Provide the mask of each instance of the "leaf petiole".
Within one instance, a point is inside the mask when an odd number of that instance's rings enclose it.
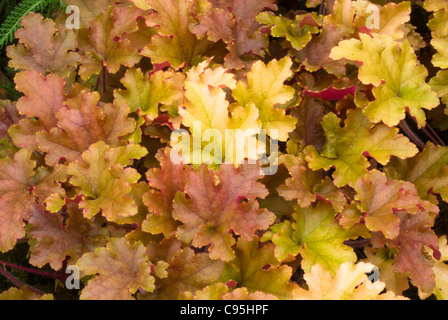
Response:
[[[399,124],[399,126],[406,134],[419,148],[423,149],[425,148],[425,144],[412,130],[408,125],[405,120],[401,120]]]
[[[7,262],[0,260],[0,264],[6,266],[10,267],[27,272],[43,276],[52,277],[57,279],[61,281],[65,281],[66,277],[67,276],[63,273],[58,272],[54,273],[50,273],[42,271],[24,267],[16,265],[12,263]]]
[[[15,277],[10,273],[2,268],[0,268],[0,274],[1,274],[6,278],[11,281],[14,285],[18,286],[19,288],[24,287],[28,288],[31,291],[35,293],[40,295],[44,295],[45,293],[38,290],[24,283]]]

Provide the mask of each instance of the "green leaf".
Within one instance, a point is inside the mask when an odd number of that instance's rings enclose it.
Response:
[[[396,126],[405,116],[405,111],[409,110],[410,114],[415,117],[419,128],[426,125],[426,117],[423,109],[431,110],[439,105],[439,100],[436,94],[425,81],[428,73],[425,67],[419,63],[412,48],[407,40],[401,43],[394,41],[390,36],[375,34],[371,36],[361,33],[360,38],[341,41],[331,52],[330,57],[336,60],[344,58],[351,61],[360,62],[358,77],[363,84],[370,84],[375,87],[372,91],[376,99],[368,104],[364,109],[364,113],[371,122],[376,123],[381,121],[390,126]]]
[[[304,208],[296,207],[296,211],[292,215],[293,221],[286,221],[271,227],[272,232],[264,238],[271,237],[273,243],[276,245],[275,252],[276,257],[281,261],[289,257],[288,255],[295,256],[300,253],[302,260],[301,265],[305,272],[309,272],[314,264],[319,263],[333,275],[334,275],[341,264],[348,261],[356,262],[356,255],[352,249],[343,243],[346,240],[357,237],[357,235],[343,229],[335,220],[336,214],[330,204],[319,201],[315,207],[310,207]]]
[[[353,186],[358,180],[366,174],[369,163],[366,156],[372,157],[381,164],[385,165],[389,162],[391,155],[402,159],[414,156],[418,151],[415,145],[410,142],[408,138],[398,133],[398,128],[390,128],[382,124],[372,125],[363,114],[362,109],[352,109],[347,112],[347,119],[345,120],[344,127],[340,127],[340,120],[334,113],[330,113],[325,116],[322,122],[322,126],[325,132],[326,142],[320,155],[313,146],[307,146],[304,150],[309,167],[314,170],[335,168],[335,172],[333,173],[334,183],[338,188],[347,185]]]

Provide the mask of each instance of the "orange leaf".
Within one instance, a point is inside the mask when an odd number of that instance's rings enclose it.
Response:
[[[146,175],[149,185],[152,189],[143,195],[143,200],[150,212],[142,224],[143,231],[155,234],[163,233],[166,238],[171,237],[175,232],[179,223],[172,217],[173,205],[173,201],[177,192],[183,192],[191,171],[182,164],[174,165],[171,160],[169,155],[170,149],[165,149],[164,151],[160,150],[157,155],[161,168],[153,168],[147,171]]]
[[[227,261],[234,259],[234,253],[231,248],[235,241],[231,233],[232,231],[247,240],[251,240],[255,235],[255,231],[267,229],[275,219],[275,215],[265,209],[260,209],[256,198],[263,199],[268,193],[264,185],[256,181],[261,178],[259,171],[259,166],[246,164],[236,168],[232,165],[222,164],[217,174],[217,180],[212,170],[207,169],[207,165],[203,164],[194,172],[190,174],[190,180],[185,189],[186,196],[177,192],[173,206],[174,210],[173,214],[174,218],[180,220],[184,225],[178,228],[177,233],[181,240],[187,243],[191,241],[193,246],[200,247],[211,244],[209,250],[211,259],[221,259]]]
[[[67,263],[74,263],[85,253],[90,251],[90,247],[94,242],[99,230],[95,231],[92,222],[84,218],[80,209],[73,203],[69,203],[67,209],[69,216],[65,223],[61,212],[53,213],[47,213],[42,210],[42,207],[32,207],[32,215],[29,221],[31,225],[28,233],[33,241],[30,250],[30,263],[36,266],[41,267],[48,263],[54,270],[58,270],[62,267],[62,263],[68,255],[70,258]]]
[[[100,95],[96,92],[90,92],[86,90],[81,92],[74,106],[69,107],[65,106],[58,111],[58,125],[49,132],[41,132],[37,133],[37,142],[41,150],[47,152],[46,159],[47,163],[51,165],[57,163],[62,157],[69,162],[80,159],[81,153],[89,148],[90,145],[99,141],[104,141],[112,147],[121,145],[120,137],[132,132],[135,130],[135,120],[128,118],[129,110],[126,104],[118,101],[113,104],[109,103],[99,103]]]
[[[389,179],[382,173],[376,170],[370,171],[355,184],[354,188],[357,193],[356,199],[361,203],[357,207],[362,211],[367,213],[365,220],[366,226],[372,231],[380,231],[384,234],[386,238],[393,239],[398,236],[400,228],[400,219],[395,214],[396,211],[404,210],[411,214],[415,214],[419,210],[426,210],[435,213],[439,213],[439,208],[428,201],[420,199],[416,189],[412,183]]]
[[[19,39],[19,44],[7,47],[7,55],[10,59],[9,66],[16,69],[27,70],[36,70],[43,74],[50,72],[65,78],[77,67],[80,56],[75,51],[77,44],[75,34],[73,30],[59,29],[54,21],[43,17],[39,14],[31,12],[21,20],[21,25],[23,28],[18,29],[14,36]]]
[[[151,275],[151,268],[152,264],[148,261],[144,246],[140,243],[132,244],[124,238],[112,238],[106,247],[97,248],[94,252],[84,254],[78,261],[76,265],[88,275],[98,275],[94,278],[89,280],[87,285],[82,291],[80,299],[85,300],[132,300],[135,293],[141,288],[150,292],[155,289],[154,284],[155,279]]]

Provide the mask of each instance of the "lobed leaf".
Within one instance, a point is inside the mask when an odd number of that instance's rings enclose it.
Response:
[[[53,20],[43,17],[39,14],[31,12],[21,20],[21,24],[22,28],[16,31],[15,36],[19,41],[17,45],[7,47],[7,56],[11,59],[8,64],[11,68],[31,71],[35,70],[43,74],[54,73],[66,79],[72,71],[78,66],[80,55],[75,51],[78,45],[76,39],[74,31],[63,28],[58,28]]]
[[[152,275],[151,264],[145,254],[145,247],[140,243],[136,243],[132,244],[124,238],[111,238],[106,247],[97,248],[94,252],[86,253],[77,261],[76,265],[88,275],[98,275],[89,281],[87,285],[82,291],[80,298],[84,300],[132,300],[134,295],[140,288],[150,292],[155,289],[154,282],[156,281]]]
[[[420,210],[425,210],[429,212],[438,213],[440,209],[428,201],[422,200],[418,196],[416,188],[409,182],[387,179],[386,175],[376,170],[371,170],[354,185],[356,193],[355,199],[359,201],[358,208],[367,215],[364,218],[366,226],[372,231],[381,231],[386,238],[393,239],[399,235],[400,229],[400,218],[394,213],[404,210],[411,214],[415,214]]]
[[[153,295],[149,295],[147,298],[163,300],[171,300],[176,299],[182,294],[187,291],[194,292],[214,283],[218,278],[223,268],[223,261],[210,259],[206,253],[202,253],[194,254],[193,250],[189,248],[184,248],[180,253],[173,257],[167,270],[167,276],[160,281],[157,285],[157,290]]]
[[[300,208],[296,207],[295,211],[292,215],[293,221],[286,221],[275,225],[271,227],[271,232],[265,235],[265,239],[270,238],[275,245],[275,256],[282,261],[291,256],[301,255],[302,259],[301,264],[302,268],[305,272],[309,272],[314,264],[319,263],[332,274],[334,275],[341,264],[348,261],[355,262],[357,257],[352,248],[345,245],[344,241],[352,238],[356,238],[357,234],[344,230],[335,220],[336,214],[330,204],[319,201],[315,207]]]
[[[143,147],[139,145],[128,145],[124,147],[111,148],[102,141],[90,145],[89,149],[82,154],[82,161],[75,161],[68,166],[67,173],[71,175],[70,183],[74,186],[79,187],[79,195],[83,196],[80,205],[86,218],[90,218],[100,212],[108,221],[115,221],[121,217],[127,217],[137,214],[138,210],[134,200],[129,194],[131,190],[131,185],[137,183],[140,176],[134,168],[126,168],[133,159],[139,159],[147,154],[147,150]]]
[[[135,129],[135,121],[127,116],[130,111],[126,104],[117,100],[112,104],[99,102],[101,96],[96,92],[90,92],[84,89],[72,105],[67,104],[59,110],[57,115],[58,121],[57,127],[51,129],[49,132],[41,131],[36,134],[36,141],[42,151],[46,152],[46,160],[49,165],[54,164],[63,159],[70,162],[80,159],[82,153],[90,147],[94,142],[103,141],[113,147],[121,145],[120,137],[133,132]]]
[[[352,109],[347,112],[347,119],[345,120],[344,127],[341,128],[338,117],[333,113],[329,113],[325,115],[322,121],[322,126],[325,132],[326,142],[320,155],[313,146],[307,146],[304,150],[309,167],[314,170],[335,168],[335,172],[333,173],[334,183],[337,187],[341,187],[347,184],[353,186],[359,179],[367,174],[369,163],[366,158],[366,154],[385,166],[393,155],[394,156],[402,159],[414,156],[418,151],[415,145],[410,142],[407,137],[397,133],[398,129],[394,128],[390,128],[382,124],[372,125],[364,115],[361,109]]]
[[[305,280],[309,288],[308,290],[302,290],[297,294],[297,299],[302,300],[384,300],[391,300],[393,299],[402,300],[407,298],[401,296],[397,296],[391,291],[382,294],[384,283],[378,281],[373,283],[368,279],[366,273],[372,271],[374,267],[372,264],[361,262],[355,264],[352,262],[344,262],[338,269],[334,276],[319,264],[314,265],[309,272],[304,275]]]
[[[54,270],[60,270],[66,257],[69,256],[68,263],[74,263],[85,253],[90,252],[92,247],[96,244],[95,242],[101,243],[101,238],[107,235],[99,229],[95,230],[95,225],[90,221],[83,217],[82,212],[74,203],[70,203],[67,208],[68,214],[68,219],[64,218],[61,212],[53,213],[44,212],[41,207],[31,207],[32,215],[29,221],[30,225],[27,232],[30,237],[32,245],[30,249],[30,264],[41,267],[48,263]]]
[[[290,281],[292,271],[291,267],[284,265],[280,265],[280,263],[276,258],[274,252],[274,246],[272,243],[260,244],[257,236],[253,239],[248,241],[241,238],[237,241],[235,253],[236,253],[235,260],[226,264],[225,269],[221,278],[224,281],[234,281],[239,288],[244,288],[249,293],[254,295],[260,292],[282,299],[292,299],[298,289],[298,285]],[[238,294],[234,290],[233,295]]]
[[[393,159],[386,169],[388,175],[413,183],[417,189],[419,196],[423,199],[429,199],[431,193],[439,194],[446,201],[448,198],[448,190],[446,186],[448,182],[447,171],[448,148],[443,146],[437,146],[429,142],[428,142],[423,150],[417,155],[411,158],[405,160]]]
[[[151,120],[155,118],[159,115],[159,105],[169,106],[183,98],[182,84],[183,80],[177,73],[158,71],[150,75],[149,73],[143,74],[140,69],[128,69],[121,81],[126,88],[126,90],[119,89],[114,92],[114,97],[123,99],[129,107],[132,113],[139,110],[142,115],[146,115]]]
[[[228,53],[224,59],[224,65],[231,69],[239,69],[245,66],[245,62],[242,57],[247,54],[258,55],[262,55],[262,50],[268,46],[267,35],[259,31],[261,26],[257,21],[255,17],[265,9],[277,10],[277,6],[273,0],[204,0],[202,1],[196,1],[194,20],[197,20],[190,27],[191,31],[200,38],[206,35],[208,40],[215,42],[222,40],[226,45]]]
[[[259,208],[257,198],[263,199],[267,194],[266,187],[256,180],[260,179],[259,166],[247,164],[236,168],[232,165],[222,164],[216,175],[204,165],[199,166],[197,170],[191,173],[185,189],[185,194],[177,193],[173,205],[173,217],[184,224],[177,229],[177,234],[182,241],[186,243],[191,242],[193,246],[198,247],[209,245],[210,258],[231,261],[235,256],[232,247],[235,242],[232,232],[247,240],[252,240],[257,230],[266,230],[275,219],[275,215],[267,210]]]
[[[191,65],[193,61],[196,57],[204,55],[211,46],[211,42],[205,39],[199,40],[189,29],[192,6],[197,1],[187,0],[166,0],[162,1],[158,0],[147,0],[146,4],[154,10],[146,17],[146,24],[150,27],[158,26],[158,34],[153,35],[151,39],[151,43],[142,50],[141,54],[150,58],[154,63],[159,64],[167,62],[175,69],[179,69],[186,64]]]
[[[281,109],[280,105],[287,103],[293,99],[295,92],[293,88],[284,84],[287,79],[292,76],[292,61],[288,56],[278,61],[274,59],[270,61],[267,65],[260,60],[254,62],[251,69],[247,74],[247,85],[244,81],[239,81],[236,88],[233,90],[232,94],[236,101],[242,106],[246,106],[251,102],[255,104],[259,111],[259,118],[262,124],[262,129],[266,129],[269,135],[270,130],[278,130],[278,139],[285,142],[288,137],[288,133],[294,129],[297,119],[285,114],[285,110]]]
[[[402,211],[397,214],[400,219],[400,232],[397,238],[390,243],[392,248],[397,248],[398,250],[394,258],[393,269],[399,273],[407,273],[412,283],[419,287],[424,292],[431,291],[435,285],[435,276],[432,268],[434,264],[434,260],[424,254],[423,247],[430,247],[433,251],[434,256],[440,255],[438,241],[437,237],[431,228],[434,223],[434,217],[425,211],[420,211],[416,214],[410,217],[406,212]]]
[[[170,238],[176,231],[179,224],[173,217],[173,202],[177,192],[184,192],[187,183],[192,170],[182,163],[175,165],[170,158],[170,149],[164,150],[159,150],[157,154],[157,158],[160,164],[160,168],[152,168],[146,172],[148,183],[151,188],[148,192],[143,195],[143,202],[148,207],[149,213],[146,218],[142,223],[142,230],[154,234],[162,233],[166,238]]]
[[[380,35],[374,34],[373,37],[366,34],[360,34],[360,40],[354,39],[341,41],[331,52],[330,57],[336,60],[344,58],[348,60],[360,62],[358,78],[364,84],[370,84],[376,87],[372,91],[376,100],[369,103],[364,109],[364,113],[371,122],[375,123],[382,122],[391,127],[397,125],[400,120],[404,119],[406,110],[415,117],[419,127],[426,126],[426,117],[423,109],[431,110],[439,105],[439,100],[436,94],[425,81],[428,73],[425,67],[417,62],[417,58],[408,41],[397,43],[389,35]]]
[[[94,74],[98,74],[102,71],[102,67],[106,67],[109,72],[113,74],[119,71],[121,65],[131,67],[140,61],[141,57],[130,45],[130,40],[123,38],[123,35],[137,31],[137,19],[143,12],[135,7],[129,6],[119,7],[109,6],[103,12],[90,22],[89,27],[81,29],[78,37],[79,41],[79,48],[82,53],[80,64],[79,74],[83,80],[87,80]]]

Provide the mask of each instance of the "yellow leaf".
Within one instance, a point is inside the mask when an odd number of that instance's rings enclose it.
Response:
[[[372,91],[376,100],[371,102],[364,108],[364,112],[368,119],[374,123],[383,122],[390,127],[395,126],[405,117],[405,112],[408,108],[410,114],[416,118],[419,127],[425,126],[426,120],[424,109],[430,110],[440,105],[437,95],[425,81],[428,73],[425,67],[419,63],[413,50],[407,40],[401,43],[394,41],[390,36],[376,34],[372,36],[365,34],[360,34],[360,40],[356,39],[344,40],[340,42],[338,46],[332,49],[330,57],[336,60],[344,58],[348,60],[363,63],[359,68],[358,78],[364,84],[371,84],[375,87]]]
[[[397,296],[392,292],[381,293],[385,285],[381,281],[371,282],[365,274],[371,272],[375,266],[369,263],[360,262],[356,264],[352,262],[346,262],[341,265],[334,276],[331,276],[329,271],[325,270],[319,263],[312,266],[310,272],[304,274],[304,278],[309,289],[308,290],[300,289],[295,299],[302,300],[389,300],[393,299],[402,300],[406,299],[405,297]]]
[[[278,61],[274,59],[270,61],[267,65],[260,60],[253,63],[252,68],[247,74],[247,84],[243,81],[239,81],[236,88],[232,93],[237,102],[242,106],[246,106],[253,102],[259,111],[259,118],[262,124],[262,128],[268,131],[272,129],[278,130],[278,139],[281,141],[286,141],[288,137],[288,133],[294,130],[297,119],[291,116],[285,114],[285,110],[280,106],[289,102],[294,98],[295,90],[291,87],[284,84],[287,79],[292,76],[292,61],[288,56]]]

